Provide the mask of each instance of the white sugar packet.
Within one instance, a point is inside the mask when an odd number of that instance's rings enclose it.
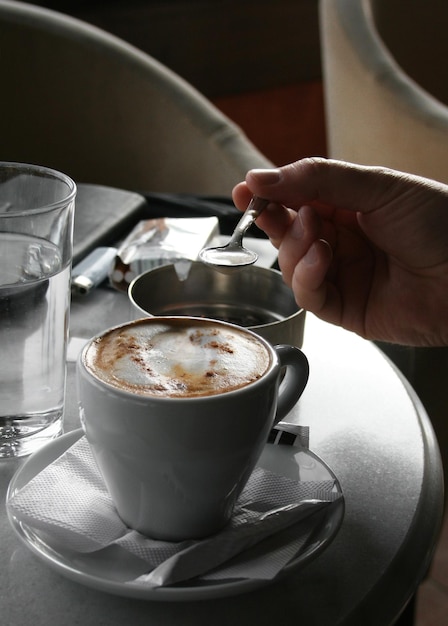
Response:
[[[129,581],[149,587],[168,585],[198,577],[220,580],[232,578],[252,578],[273,579],[290,560],[298,555],[319,521],[315,515],[341,497],[332,480],[317,482],[292,480],[257,468],[253,473],[240,497],[230,523],[220,532],[202,540],[189,540],[175,543],[150,539],[127,527],[121,520],[107,491],[86,439],[83,437],[9,499],[8,508],[16,518],[38,531],[44,532],[54,543],[74,552],[93,553],[115,545],[137,557],[146,564],[146,573]]]

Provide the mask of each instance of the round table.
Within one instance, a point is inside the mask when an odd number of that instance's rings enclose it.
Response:
[[[420,402],[406,381],[377,347],[353,334],[322,322],[307,314],[303,349],[310,361],[310,379],[304,395],[287,420],[310,427],[310,448],[330,466],[340,481],[345,499],[345,516],[340,529],[332,544],[305,568],[259,590],[224,598],[176,602],[155,602],[125,598],[101,592],[71,581],[49,568],[32,554],[16,537],[6,517],[4,498],[9,480],[22,461],[0,462],[0,487],[2,495],[0,514],[0,617],[4,626],[47,626],[51,624],[94,626],[120,626],[124,623],[136,626],[183,626],[256,624],[260,626],[308,624],[322,626],[371,624],[381,626],[392,624],[415,591],[427,571],[439,531],[443,506],[443,482],[440,455],[432,427]],[[132,316],[126,295],[100,287],[87,297],[73,300],[71,315],[71,337],[87,338],[104,328],[128,320]],[[65,431],[79,427],[74,379],[74,362],[69,362]]]

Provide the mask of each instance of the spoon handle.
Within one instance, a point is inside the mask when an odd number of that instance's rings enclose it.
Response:
[[[247,229],[252,225],[269,203],[268,200],[255,196],[253,196],[248,206],[236,226],[229,243],[241,242],[243,236]]]

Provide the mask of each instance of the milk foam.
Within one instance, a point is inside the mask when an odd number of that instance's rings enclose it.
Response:
[[[178,397],[193,397],[221,393],[242,387],[260,378],[270,366],[270,355],[265,346],[254,337],[244,332],[207,321],[179,318],[166,321],[148,319],[113,329],[92,343],[85,354],[84,361],[88,369],[99,378],[116,387],[142,395]]]

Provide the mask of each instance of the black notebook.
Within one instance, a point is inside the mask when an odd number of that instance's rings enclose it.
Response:
[[[130,230],[139,219],[146,205],[146,199],[139,194],[118,189],[95,185],[79,184],[76,197],[75,208],[73,251],[73,265],[75,265],[94,249],[99,246],[112,246]]]

